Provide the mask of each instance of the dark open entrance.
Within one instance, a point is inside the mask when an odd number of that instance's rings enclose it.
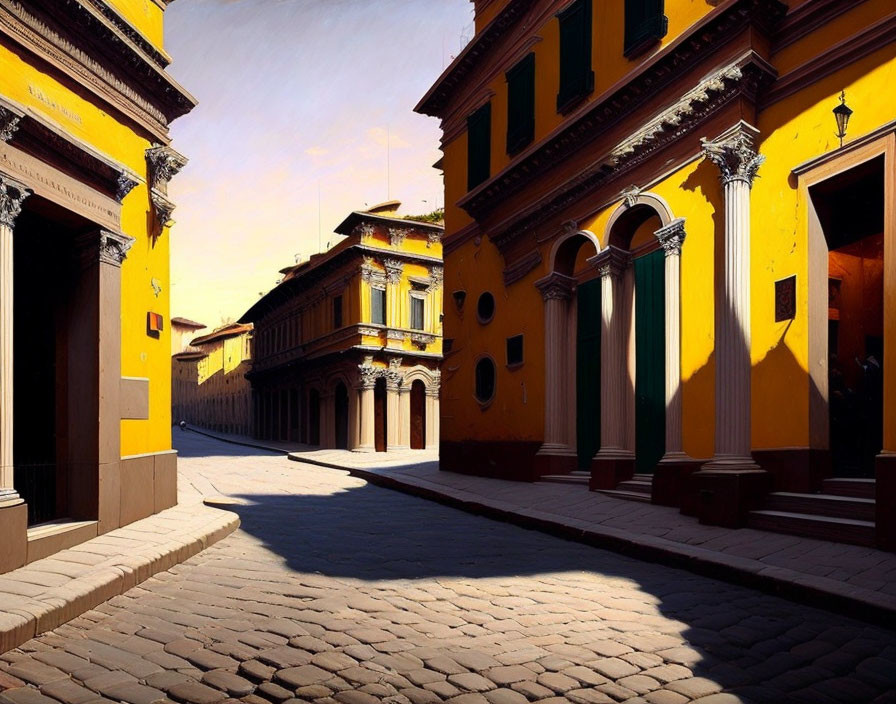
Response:
[[[308,397],[308,443],[312,445],[320,445],[320,397],[319,392],[315,389],[310,389]]]
[[[874,457],[882,450],[883,417],[884,185],[884,157],[880,156],[815,186],[810,192],[828,247],[828,330],[830,448],[833,474],[842,477],[874,477]]]
[[[578,285],[576,293],[577,313],[577,335],[576,364],[577,456],[579,469],[586,470],[590,469],[592,457],[600,450],[600,391],[601,283],[598,278]]]
[[[335,444],[337,449],[348,449],[349,421],[349,415],[348,408],[349,400],[347,388],[344,383],[340,382],[336,387],[334,404],[335,408]]]
[[[299,393],[297,388],[291,388],[289,391],[289,406],[290,426],[289,441],[299,441],[300,416],[299,405]]]
[[[426,419],[426,407],[425,384],[420,380],[415,380],[412,384],[411,388],[410,407],[410,414],[411,430],[410,445],[411,449],[425,449],[426,439],[425,435]]]
[[[663,250],[656,250],[634,259],[635,291],[636,353],[635,408],[636,436],[636,471],[640,473],[652,473],[663,456],[665,449],[665,304],[664,254]]]
[[[377,378],[374,389],[374,419],[375,451],[384,453],[387,449],[387,399],[386,382],[384,378]]]

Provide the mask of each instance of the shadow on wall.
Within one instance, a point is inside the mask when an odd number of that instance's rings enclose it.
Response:
[[[526,630],[518,623],[546,623],[545,619],[578,630],[570,612],[587,611],[596,631],[580,640],[581,644],[621,642],[641,650],[662,650],[665,661],[686,665],[695,676],[708,678],[749,702],[834,702],[824,695],[825,680],[852,674],[859,663],[875,655],[883,658],[891,672],[896,670],[896,634],[846,621],[839,617],[741,588],[472,515],[367,484],[324,496],[300,495],[243,495],[252,505],[236,507],[243,529],[260,540],[297,572],[366,581],[447,578],[517,580],[530,576],[545,583],[535,596],[545,606],[511,606],[497,622],[482,620]],[[847,680],[852,701],[871,701],[883,691],[879,678]],[[595,653],[582,648],[582,655],[565,656],[582,664],[595,660]],[[644,654],[645,663],[662,664],[662,657]],[[691,647],[677,647],[679,634]],[[495,608],[484,600],[480,607],[485,611]],[[463,608],[475,611],[478,607],[467,603]],[[314,601],[302,606],[315,611]],[[531,596],[522,590],[516,597]]]

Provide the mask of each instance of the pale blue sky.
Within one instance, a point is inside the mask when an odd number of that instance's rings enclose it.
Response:
[[[427,212],[443,204],[442,177],[430,166],[440,157],[438,121],[413,113],[413,108],[472,32],[472,3],[468,0],[178,0],[166,11],[166,49],[174,59],[169,72],[200,100],[198,108],[172,125],[173,146],[191,159],[189,164],[172,182],[170,192],[177,205],[172,233],[172,316],[186,316],[214,327],[225,317],[238,317],[278,280],[277,270],[318,250],[318,192],[320,188],[322,247],[335,242],[332,231],[350,211],[393,198],[403,201],[403,213]],[[390,184],[387,190],[387,134],[390,142]]]

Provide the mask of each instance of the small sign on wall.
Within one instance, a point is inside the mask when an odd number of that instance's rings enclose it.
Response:
[[[780,322],[794,319],[796,314],[796,276],[794,275],[789,277],[775,282],[775,321]]]
[[[152,312],[147,312],[147,333],[150,337],[159,338],[160,333],[163,329],[163,316],[160,314]]]

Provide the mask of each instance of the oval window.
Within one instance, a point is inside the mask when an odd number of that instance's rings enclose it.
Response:
[[[494,362],[489,357],[484,357],[477,362],[475,370],[475,395],[477,400],[481,403],[486,403],[492,400],[495,393],[496,369]]]
[[[479,297],[477,305],[477,314],[479,322],[484,324],[491,321],[495,312],[495,300],[493,295],[489,292],[484,292]]]

